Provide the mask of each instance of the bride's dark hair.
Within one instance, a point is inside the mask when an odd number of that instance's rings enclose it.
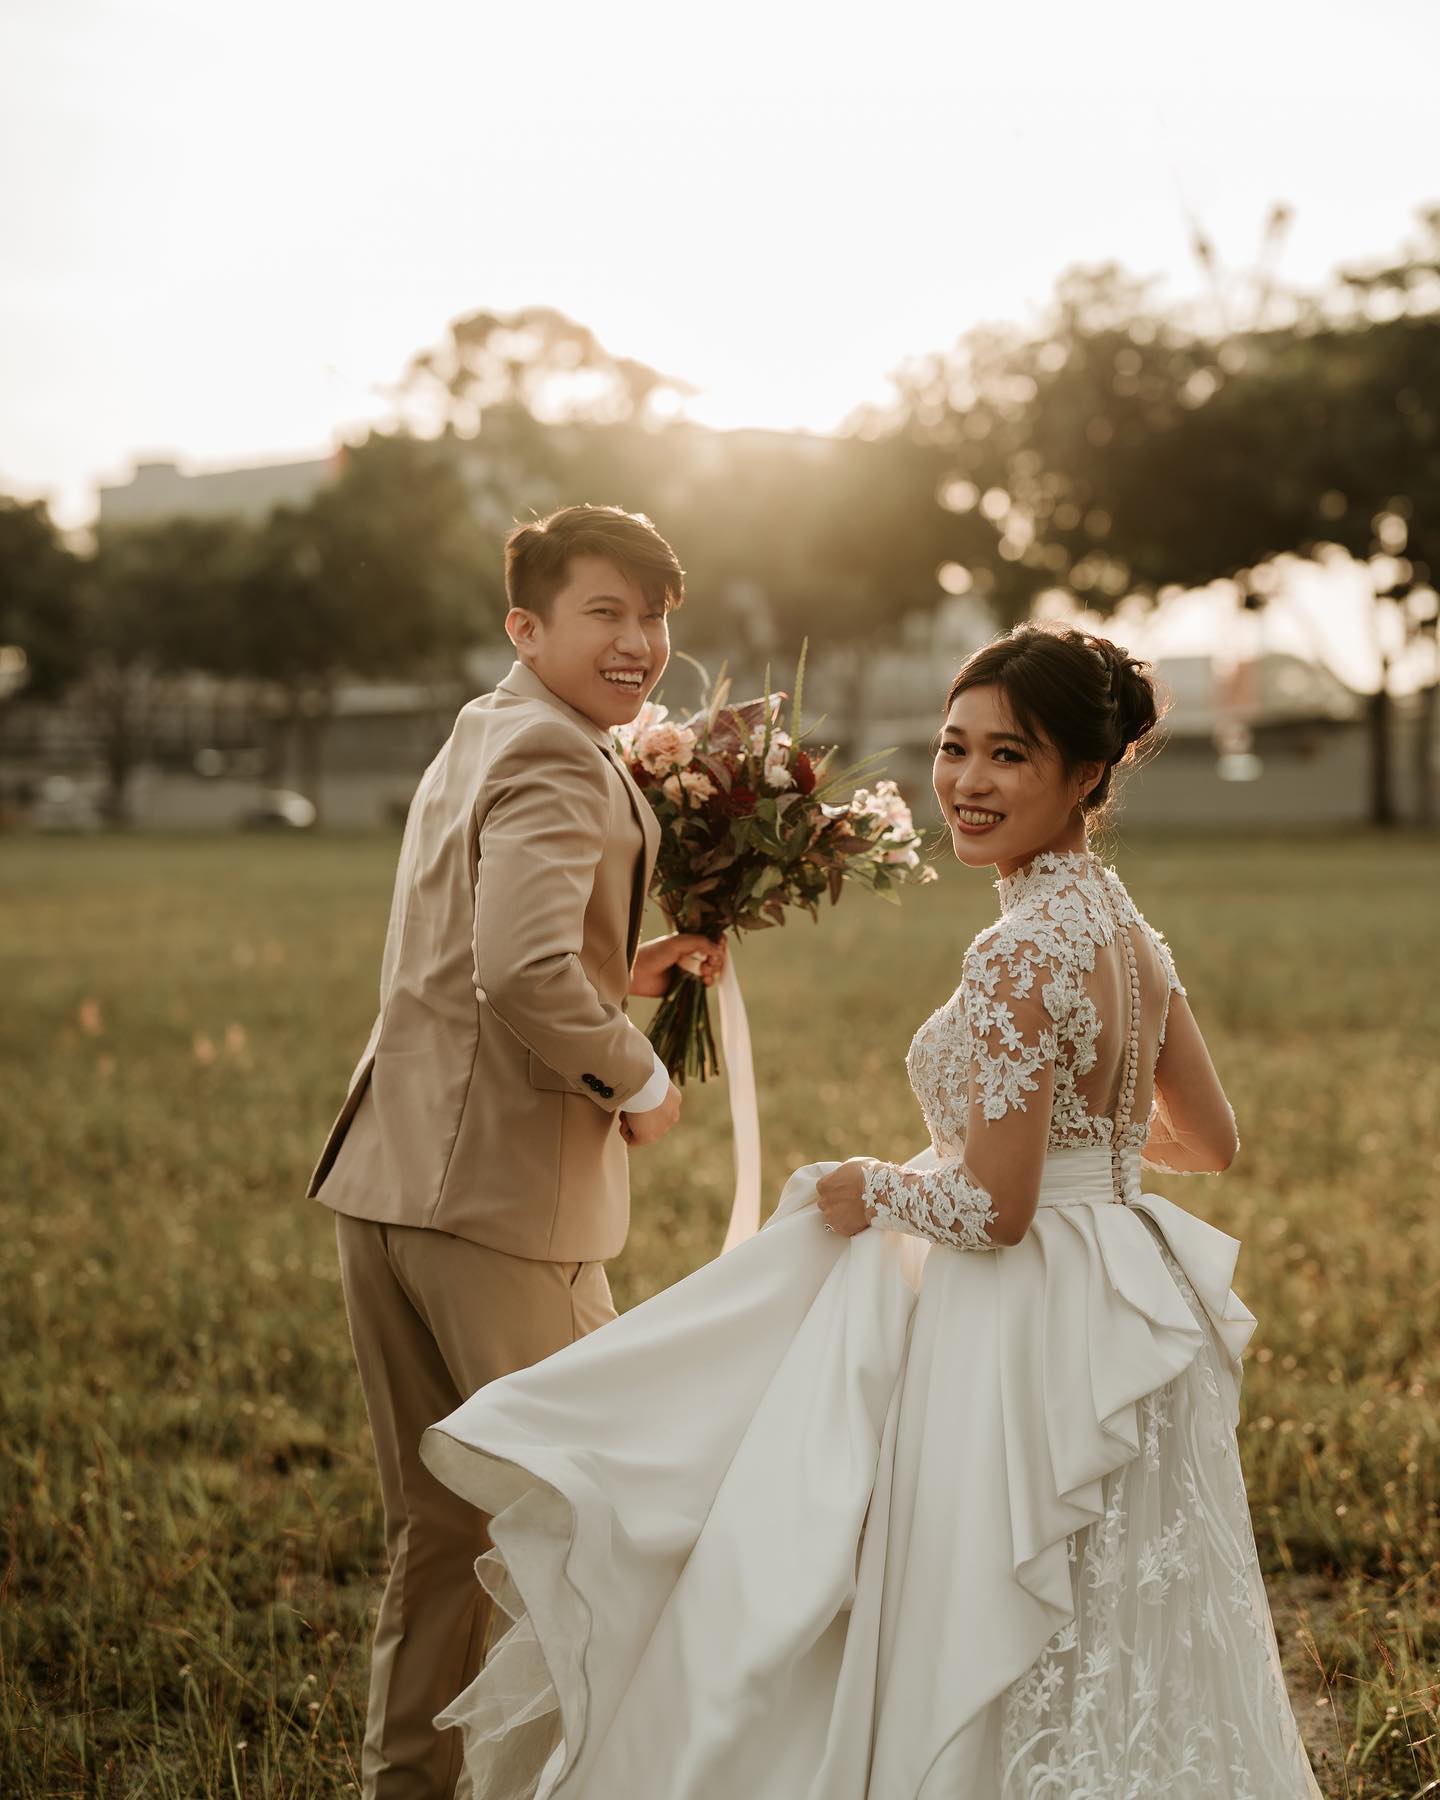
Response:
[[[1092,760],[1106,764],[1102,777],[1081,805],[1092,820],[1103,815],[1111,799],[1114,770],[1135,763],[1164,711],[1150,667],[1105,637],[1053,623],[1024,623],[973,653],[960,669],[947,695],[946,712],[960,693],[972,688],[990,685],[1000,689],[1017,730],[1035,748],[1052,745],[1067,773]]]

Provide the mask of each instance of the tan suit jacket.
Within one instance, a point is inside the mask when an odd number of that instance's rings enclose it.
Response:
[[[578,1263],[607,1259],[622,1249],[628,1226],[628,1154],[616,1116],[656,1068],[648,1039],[625,1017],[631,970],[660,833],[652,811],[614,753],[607,731],[565,704],[518,662],[493,692],[468,704],[418,787],[405,827],[382,966],[379,1014],[310,1183],[309,1193],[341,1213],[385,1223],[432,1227],[519,1257]]]

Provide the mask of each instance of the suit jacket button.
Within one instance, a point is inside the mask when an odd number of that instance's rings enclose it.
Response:
[[[600,1090],[603,1097],[608,1098],[613,1097],[614,1091],[613,1087],[608,1085],[603,1085]]]

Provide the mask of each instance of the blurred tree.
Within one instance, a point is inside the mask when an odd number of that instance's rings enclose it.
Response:
[[[1394,262],[1342,272],[1343,290],[1352,314],[1331,332],[1336,372],[1318,401],[1325,411],[1309,441],[1325,455],[1318,473],[1324,536],[1368,564],[1378,608],[1390,618],[1376,621],[1383,674],[1373,704],[1373,813],[1393,818],[1388,729],[1390,669],[1396,644],[1418,646],[1424,670],[1418,701],[1414,772],[1418,823],[1435,823],[1433,760],[1440,675],[1436,584],[1440,579],[1440,210],[1439,206],[1422,212],[1417,240]]]
[[[225,671],[262,683],[278,696],[279,725],[298,739],[304,788],[318,809],[321,803],[323,727],[333,710],[336,685],[344,677],[375,680],[426,677],[463,689],[462,652],[497,635],[503,612],[499,544],[477,522],[461,469],[446,441],[376,434],[348,453],[339,479],[302,510],[278,509],[248,542],[236,574],[236,604],[219,659]]]
[[[857,433],[834,439],[786,434],[731,433],[710,453],[717,466],[680,515],[686,556],[710,609],[730,631],[745,631],[747,611],[760,610],[768,635],[752,647],[774,656],[776,681],[785,682],[807,637],[815,653],[841,651],[850,671],[842,721],[849,742],[862,737],[870,668],[877,649],[894,642],[901,617],[932,612],[947,596],[938,572],[963,551],[963,528],[935,497],[948,462],[940,448],[900,436],[873,439]]]
[[[611,355],[590,330],[552,309],[536,307],[508,313],[478,311],[454,322],[444,345],[414,356],[399,391],[413,421],[451,434],[479,515],[498,534],[510,521],[583,499],[645,511],[675,544],[687,568],[686,639],[693,647],[735,649],[788,664],[805,637],[851,650],[859,695],[869,649],[893,628],[897,612],[933,607],[945,598],[936,570],[965,546],[965,525],[935,502],[946,459],[936,445],[887,434],[834,438],[755,431],[714,433],[672,416],[691,387],[646,365]]]
[[[1351,276],[1322,302],[1292,299],[1288,324],[1219,338],[1205,335],[1148,303],[1145,287],[1112,266],[1065,276],[1045,330],[1031,337],[987,329],[901,373],[898,403],[880,426],[944,446],[953,462],[941,499],[969,517],[973,580],[1007,623],[1026,614],[1043,588],[1056,587],[1101,614],[1125,597],[1233,578],[1252,607],[1263,607],[1270,584],[1265,566],[1285,552],[1315,558],[1335,543],[1370,568],[1381,613],[1402,611],[1410,634],[1434,634],[1434,535],[1440,525],[1436,395],[1440,386],[1440,224],[1431,216],[1421,250],[1392,267]],[[1392,822],[1389,657],[1382,655],[1384,674],[1372,704],[1372,818]],[[1432,682],[1422,701],[1421,766],[1428,772],[1435,700]],[[1393,619],[1376,627],[1382,646],[1394,638]],[[1422,805],[1429,809],[1429,775],[1421,780]]]
[[[611,354],[592,331],[553,308],[534,306],[507,312],[479,310],[452,321],[445,342],[412,356],[395,394],[409,429],[438,434],[457,460],[478,524],[500,544],[516,518],[534,518],[575,500],[612,501],[631,510],[654,510],[651,493],[664,482],[653,452],[669,436],[663,427],[692,387],[639,361]]]
[[[694,390],[685,383],[636,360],[612,355],[589,329],[550,307],[532,306],[509,312],[477,311],[452,321],[444,344],[413,356],[400,386],[401,399],[423,408],[433,422],[449,424],[470,435],[488,428],[494,410],[550,424],[578,421],[644,423]]]
[[[1063,276],[1045,327],[1036,336],[989,326],[966,335],[953,351],[923,358],[900,372],[896,406],[871,418],[869,430],[891,430],[945,449],[949,463],[938,490],[940,505],[956,514],[964,545],[957,558],[1006,627],[1027,616],[1045,589],[1062,589],[1101,614],[1151,580],[1146,555],[1170,569],[1163,582],[1187,580],[1177,560],[1194,500],[1187,489],[1158,497],[1145,477],[1149,444],[1209,392],[1211,349],[1150,308],[1145,284],[1109,265]]]
[[[955,519],[937,506],[935,493],[947,459],[936,447],[895,437],[870,440],[858,434],[839,438],[758,430],[717,432],[678,422],[657,432],[617,426],[580,429],[567,466],[573,493],[646,510],[673,542],[685,565],[692,605],[683,622],[686,646],[775,664],[776,679],[783,679],[807,636],[815,649],[842,648],[859,667],[877,643],[893,635],[899,614],[932,609],[946,597],[936,573],[960,542]]]
[[[1434,590],[1440,511],[1440,306],[1432,254],[1364,277],[1348,276],[1324,304],[1303,308],[1292,325],[1189,347],[1196,361],[1176,412],[1153,416],[1141,432],[1115,431],[1088,461],[1089,476],[1132,586],[1153,595],[1169,582],[1195,587],[1220,576],[1235,579],[1249,607],[1262,608],[1273,585],[1265,566],[1283,553],[1323,559],[1334,544],[1367,569],[1374,593],[1381,676],[1370,703],[1372,821],[1394,823],[1391,673],[1398,645],[1428,636],[1430,675],[1421,699],[1417,768],[1421,815],[1430,821],[1434,710]]]
[[[75,630],[81,562],[65,545],[44,503],[28,503],[0,495],[0,660],[0,702],[21,691],[30,699],[50,699],[77,673],[80,648]]]
[[[172,694],[185,671],[215,666],[217,644],[233,641],[236,568],[247,529],[236,520],[183,518],[105,530],[79,584],[75,639],[81,669],[69,692],[95,730],[107,776],[106,816],[116,825],[130,820],[130,779],[151,741],[157,710]]]
[[[108,777],[106,813],[117,824],[128,820],[132,773],[152,742],[158,711],[176,700],[186,677],[200,671],[249,684],[258,704],[298,738],[307,787],[319,804],[321,731],[339,679],[430,676],[463,688],[462,652],[496,633],[502,610],[498,544],[478,526],[459,466],[445,444],[377,435],[347,454],[341,477],[302,510],[279,509],[259,528],[235,519],[179,518],[102,531],[92,558],[78,563],[63,638],[66,660],[57,678],[93,725]],[[0,564],[47,569],[35,520],[22,523],[0,510]],[[12,585],[16,597],[40,587],[36,574]],[[44,616],[53,623],[60,617],[58,599]]]

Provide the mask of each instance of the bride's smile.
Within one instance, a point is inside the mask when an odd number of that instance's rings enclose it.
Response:
[[[1061,852],[1084,848],[1085,828],[1077,806],[1104,766],[1090,762],[1068,771],[1051,743],[1022,731],[997,685],[968,687],[955,696],[946,716],[931,778],[958,859],[971,866],[994,864],[1006,875],[1043,849]]]

